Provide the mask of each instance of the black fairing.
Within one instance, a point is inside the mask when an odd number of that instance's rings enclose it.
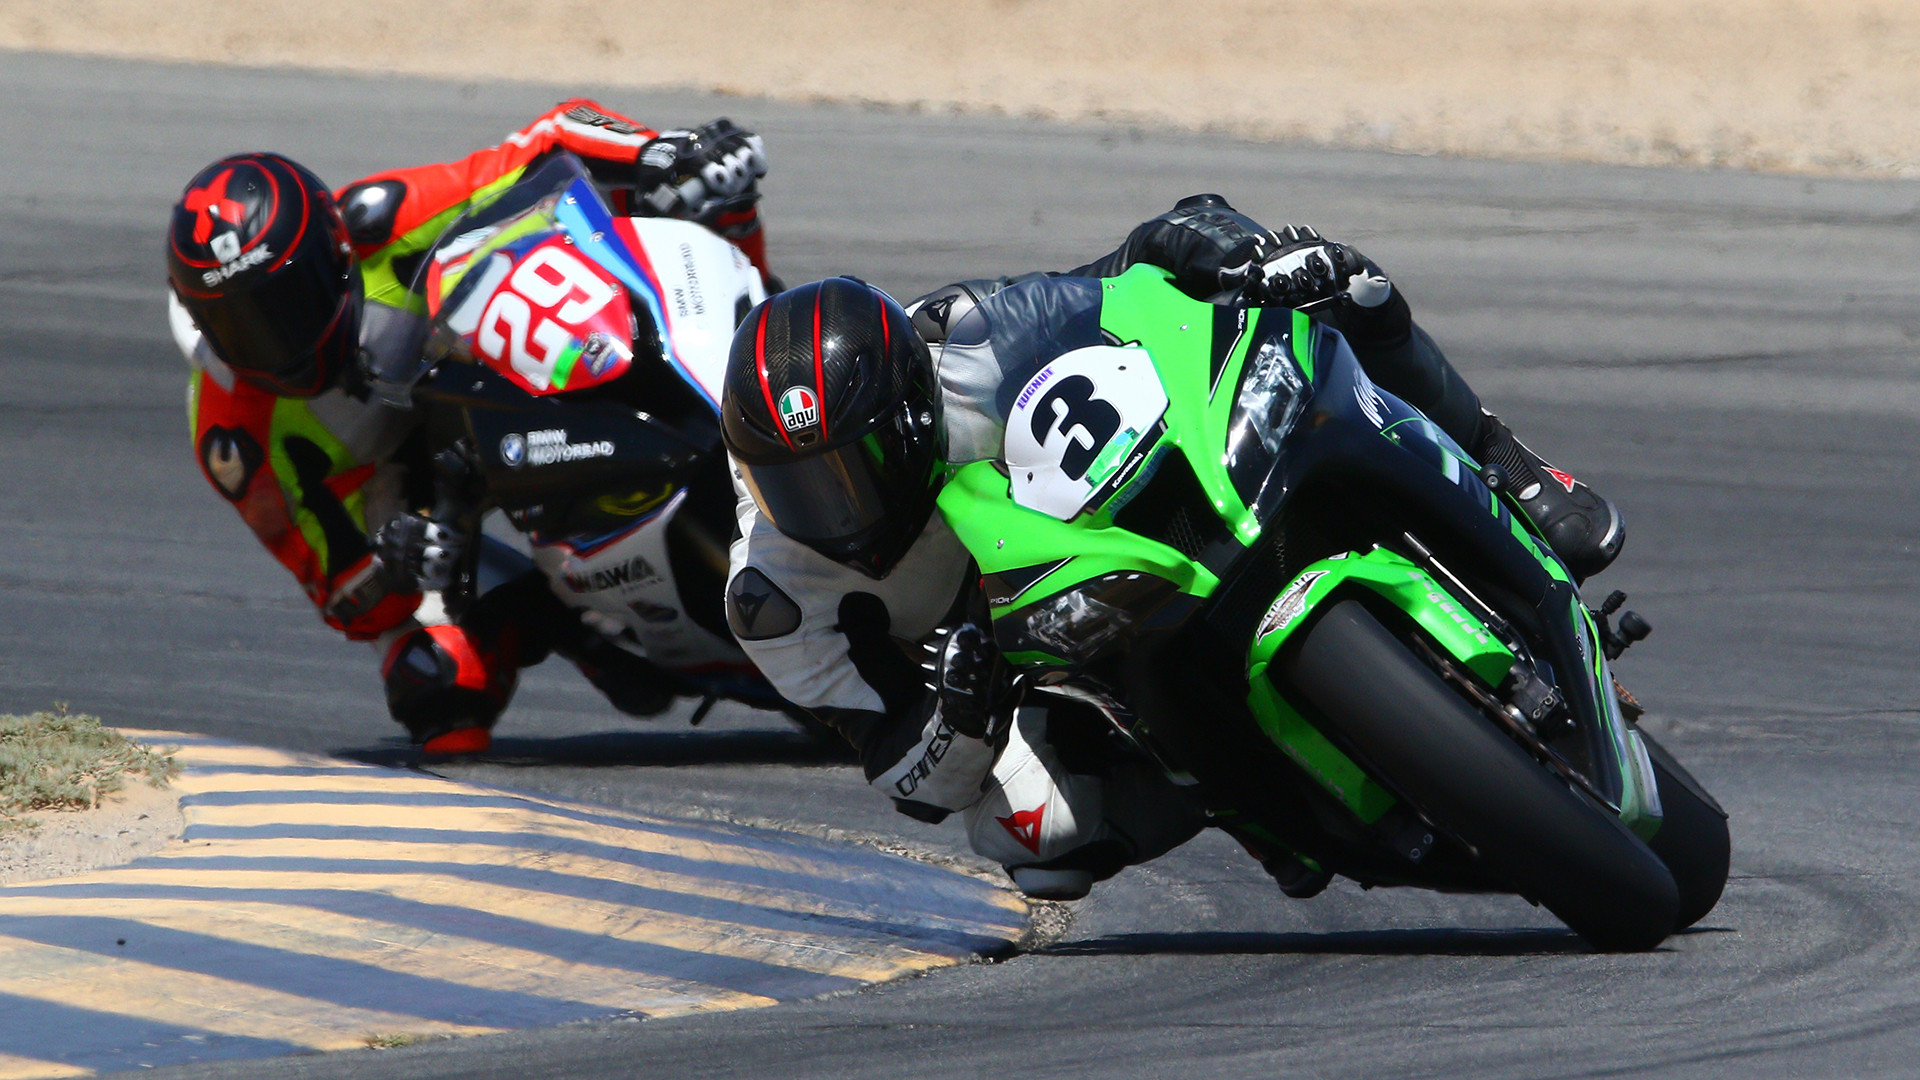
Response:
[[[1563,689],[1595,761],[1614,755],[1593,698],[1579,689],[1579,676],[1589,665],[1566,618],[1575,597],[1572,585],[1553,577],[1514,535],[1511,512],[1495,499],[1473,470],[1461,466],[1451,479],[1439,467],[1446,450],[1434,441],[1443,438],[1415,409],[1372,384],[1346,349],[1316,348],[1317,356],[1342,358],[1321,372],[1306,416],[1289,436],[1278,467],[1278,534],[1288,550],[1289,579],[1312,560],[1374,542],[1399,548],[1401,534],[1411,532],[1445,565],[1485,599],[1505,611],[1550,672],[1575,674]],[[1235,598],[1229,586],[1216,599],[1215,616],[1232,613],[1235,648],[1243,656],[1253,626],[1245,609],[1250,596]],[[1616,769],[1596,769],[1591,777],[1601,792],[1614,800],[1621,796]],[[1326,547],[1331,521],[1337,533],[1338,547]],[[1278,588],[1257,599],[1263,611]],[[1385,424],[1376,423],[1363,402],[1369,403]],[[1336,333],[1321,327],[1316,332],[1331,337]]]
[[[460,429],[443,433],[447,437],[467,436],[491,497],[521,530],[561,536],[596,533],[630,522],[638,509],[651,509],[677,489],[696,482],[727,485],[718,422],[706,407],[689,403],[672,414],[640,411],[607,391],[535,396],[480,365],[448,362],[415,390],[417,399],[433,413],[456,415]],[[653,378],[666,402],[682,396],[680,380],[671,371],[638,364],[629,378]],[[546,439],[546,445],[584,448],[539,464],[529,445],[530,439]]]

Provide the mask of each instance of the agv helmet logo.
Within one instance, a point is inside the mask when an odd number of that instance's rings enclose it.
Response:
[[[803,386],[795,386],[783,393],[778,402],[778,408],[784,428],[790,432],[796,432],[817,423],[819,419],[818,399],[813,391]]]

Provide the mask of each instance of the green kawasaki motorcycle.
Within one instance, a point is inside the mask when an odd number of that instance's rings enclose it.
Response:
[[[1371,383],[1342,336],[1294,310],[1193,301],[1151,266],[1106,280],[1053,278],[1019,284],[991,297],[957,326],[940,363],[947,400],[978,395],[976,415],[1004,418],[1004,428],[949,429],[958,461],[938,504],[978,564],[996,638],[1024,690],[1091,703],[1111,727],[1202,800],[1210,819],[1264,855],[1289,894],[1310,896],[1337,874],[1367,885],[1516,893],[1544,907],[1601,950],[1647,949],[1710,912],[1729,870],[1726,814],[1700,784],[1633,721],[1640,708],[1613,680],[1607,661],[1647,630],[1642,619],[1586,607],[1568,573],[1511,498],[1501,470],[1477,464],[1422,414]]]

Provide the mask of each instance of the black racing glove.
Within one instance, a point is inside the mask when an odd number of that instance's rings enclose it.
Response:
[[[930,688],[936,695],[940,718],[958,733],[975,739],[988,740],[995,732],[996,707],[1006,688],[1007,670],[999,650],[988,632],[977,623],[964,622],[945,632],[943,638],[925,646],[934,656],[925,666],[933,677]]]
[[[1355,278],[1367,279],[1369,264],[1363,255],[1351,247],[1327,240],[1311,227],[1287,225],[1277,235],[1278,245],[1262,262],[1250,291],[1258,302],[1296,308],[1307,307],[1343,296]],[[1385,274],[1379,274],[1380,281],[1384,286]]]
[[[379,528],[373,539],[374,555],[379,573],[390,589],[400,592],[419,592],[445,589],[450,585],[471,539],[455,525],[408,512],[399,515]]]
[[[737,127],[730,119],[720,118],[694,129],[665,132],[644,146],[637,162],[635,184],[637,202],[658,216],[674,217],[709,225],[723,213],[747,209],[758,201],[757,180],[768,172],[762,137]]]
[[[1203,193],[1183,199],[1171,210],[1136,227],[1119,249],[1099,261],[1069,272],[1076,276],[1110,277],[1142,261],[1173,273],[1176,286],[1198,299],[1206,299],[1222,292],[1238,290],[1278,246],[1273,234],[1231,207],[1222,196]]]
[[[1328,240],[1311,227],[1287,225],[1277,235],[1281,245],[1261,266],[1246,291],[1253,303],[1308,309],[1343,332],[1357,349],[1366,350],[1399,347],[1412,333],[1411,313],[1407,302],[1380,267],[1351,246]]]

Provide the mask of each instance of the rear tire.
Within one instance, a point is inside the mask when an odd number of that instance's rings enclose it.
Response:
[[[1679,900],[1676,930],[1692,926],[1713,910],[1722,894],[1730,869],[1730,839],[1726,815],[1698,783],[1659,743],[1643,730],[1639,732],[1645,742],[1654,769],[1663,809],[1663,823],[1649,844],[1675,878]]]
[[[1335,603],[1277,666],[1286,686],[1310,702],[1333,738],[1350,746],[1369,769],[1430,816],[1435,823],[1475,849],[1483,866],[1524,896],[1543,905],[1598,950],[1634,951],[1654,948],[1676,928],[1679,901],[1674,878],[1654,852],[1607,812],[1548,772],[1445,683],[1357,601]]]

